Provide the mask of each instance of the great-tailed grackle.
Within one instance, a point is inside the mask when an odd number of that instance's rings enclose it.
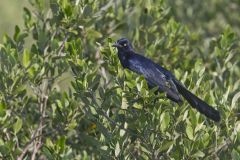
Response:
[[[149,87],[153,87],[158,86],[158,91],[161,92],[166,92],[167,97],[173,101],[179,103],[183,102],[182,101],[180,94],[181,95],[186,99],[193,108],[195,108],[201,113],[205,115],[209,118],[217,122],[221,120],[219,112],[202,100],[186,89],[180,81],[178,81],[172,73],[166,69],[155,63],[149,59],[139,54],[135,53],[131,44],[128,39],[124,38],[120,38],[114,45],[113,43],[113,47],[116,47],[118,50],[118,56],[121,63],[124,68],[128,68],[130,70],[139,74],[143,75],[147,82],[149,86]]]

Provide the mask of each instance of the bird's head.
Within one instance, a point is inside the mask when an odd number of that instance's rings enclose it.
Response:
[[[114,44],[112,46],[117,48],[119,52],[120,51],[125,51],[123,52],[132,51],[133,50],[132,46],[129,40],[125,38],[122,38],[120,39]]]

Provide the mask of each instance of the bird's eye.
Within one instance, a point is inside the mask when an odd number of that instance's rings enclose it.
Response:
[[[126,48],[127,44],[126,43],[123,44]]]

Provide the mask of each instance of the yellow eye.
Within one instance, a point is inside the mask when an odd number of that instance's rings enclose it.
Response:
[[[125,48],[127,45],[125,42],[124,44]]]

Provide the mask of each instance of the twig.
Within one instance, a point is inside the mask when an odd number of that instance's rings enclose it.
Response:
[[[36,155],[38,151],[41,147],[42,146],[42,142],[40,141],[38,142],[37,142],[34,148],[34,150],[32,154],[31,160],[35,160]],[[40,136],[40,138],[41,138],[41,137]]]
[[[39,101],[39,110],[41,114],[41,115],[38,127],[34,132],[31,137],[32,137],[28,143],[26,145],[23,150],[21,154],[17,159],[18,160],[22,160],[27,153],[31,146],[34,145],[34,147],[31,158],[33,160],[36,158],[37,151],[38,152],[42,145],[43,129],[45,127],[44,122],[45,117],[46,113],[46,109],[48,100],[48,92],[50,89],[49,83],[49,79],[47,78],[43,78],[42,81],[42,85],[40,90],[39,88],[39,93],[35,93],[40,96]],[[68,38],[68,33],[67,33],[61,45],[58,50],[58,55],[60,56],[63,49]],[[49,54],[47,54],[47,48],[50,46],[46,46],[44,52],[45,62],[46,61],[48,61],[48,58],[46,57],[45,56]],[[54,32],[54,36],[53,37],[55,36],[56,32]]]
[[[36,136],[36,133],[41,129],[43,129],[39,127],[34,131],[34,132],[31,137],[32,137],[25,147],[24,146],[24,150],[23,150],[21,155],[16,159],[18,160],[22,160],[27,152],[31,146],[33,141],[43,135]],[[44,128],[46,126],[41,126]]]
[[[40,98],[40,107],[39,107],[41,115],[39,124],[39,128],[40,128],[42,129],[38,130],[37,135],[38,136],[40,137],[35,140],[34,148],[31,159],[34,160],[39,149],[41,148],[42,144],[42,136],[43,128],[42,126],[44,125],[44,121],[46,109],[48,98],[48,96],[46,96],[47,91],[48,87],[48,80],[45,80],[42,87],[42,96]]]
[[[217,147],[217,149],[212,153],[216,155],[217,155],[218,152],[222,152],[220,151],[227,146],[228,146],[232,143],[230,138],[228,138],[223,142],[225,143],[223,143]]]
[[[66,33],[66,35],[62,42],[62,43],[59,48],[58,54],[56,55],[61,56],[61,53],[65,45],[66,40],[67,41],[69,33]]]

